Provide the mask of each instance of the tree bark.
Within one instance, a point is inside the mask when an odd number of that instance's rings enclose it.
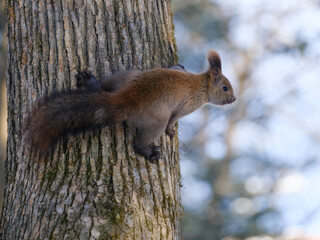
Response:
[[[180,175],[177,136],[172,140],[166,136],[161,137],[158,143],[161,147],[163,156],[158,163],[152,164],[142,157],[134,153],[132,146],[134,130],[120,124],[113,128],[105,128],[98,132],[84,134],[71,137],[57,146],[53,155],[48,157],[45,162],[39,162],[24,154],[21,145],[21,126],[26,112],[39,97],[57,90],[75,88],[75,74],[81,70],[89,69],[98,77],[119,69],[166,67],[174,64],[176,58],[170,0],[69,0],[65,1],[57,0],[20,1],[7,0],[8,32],[8,50],[7,81],[8,103],[8,133],[4,204],[0,225],[0,239],[180,239],[180,217],[182,209],[180,195]]]

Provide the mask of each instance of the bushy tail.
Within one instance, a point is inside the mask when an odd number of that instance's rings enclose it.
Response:
[[[23,126],[24,132],[24,145],[27,146],[32,153],[38,153],[41,155],[46,153],[55,146],[58,140],[72,133],[83,132],[91,129],[95,129],[118,122],[122,122],[127,114],[126,106],[117,103],[117,98],[115,94],[103,92],[92,92],[84,90],[71,90],[66,92],[61,92],[53,94],[40,100],[27,116]]]

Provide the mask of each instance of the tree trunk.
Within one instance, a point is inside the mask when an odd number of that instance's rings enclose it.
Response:
[[[0,225],[0,239],[180,239],[180,219],[181,211],[180,186],[180,175],[177,136],[172,141],[165,135],[159,141],[163,156],[158,163],[152,164],[142,157],[134,153],[131,142],[135,133],[125,125],[117,125],[115,129],[105,128],[98,132],[68,137],[68,141],[60,142],[52,155],[44,162],[39,162],[23,154],[21,146],[21,127],[25,113],[38,98],[53,91],[75,87],[75,74],[80,70],[89,69],[98,77],[119,69],[166,67],[175,63],[175,48],[170,0],[101,0],[35,1],[27,0],[21,1],[7,0],[8,30],[8,57],[7,74],[8,108],[8,135],[4,205]]]

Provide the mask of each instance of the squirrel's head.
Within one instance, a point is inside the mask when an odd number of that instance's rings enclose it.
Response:
[[[232,86],[228,79],[222,74],[221,64],[221,60],[219,54],[212,50],[208,53],[207,57],[209,62],[209,69],[207,72],[208,80],[207,78],[208,90],[208,102],[213,104],[220,105],[229,104],[235,101],[236,99]]]

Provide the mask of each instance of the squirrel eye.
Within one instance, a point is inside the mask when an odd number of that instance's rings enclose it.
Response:
[[[226,91],[228,91],[228,87],[227,86],[223,86],[223,90]]]

